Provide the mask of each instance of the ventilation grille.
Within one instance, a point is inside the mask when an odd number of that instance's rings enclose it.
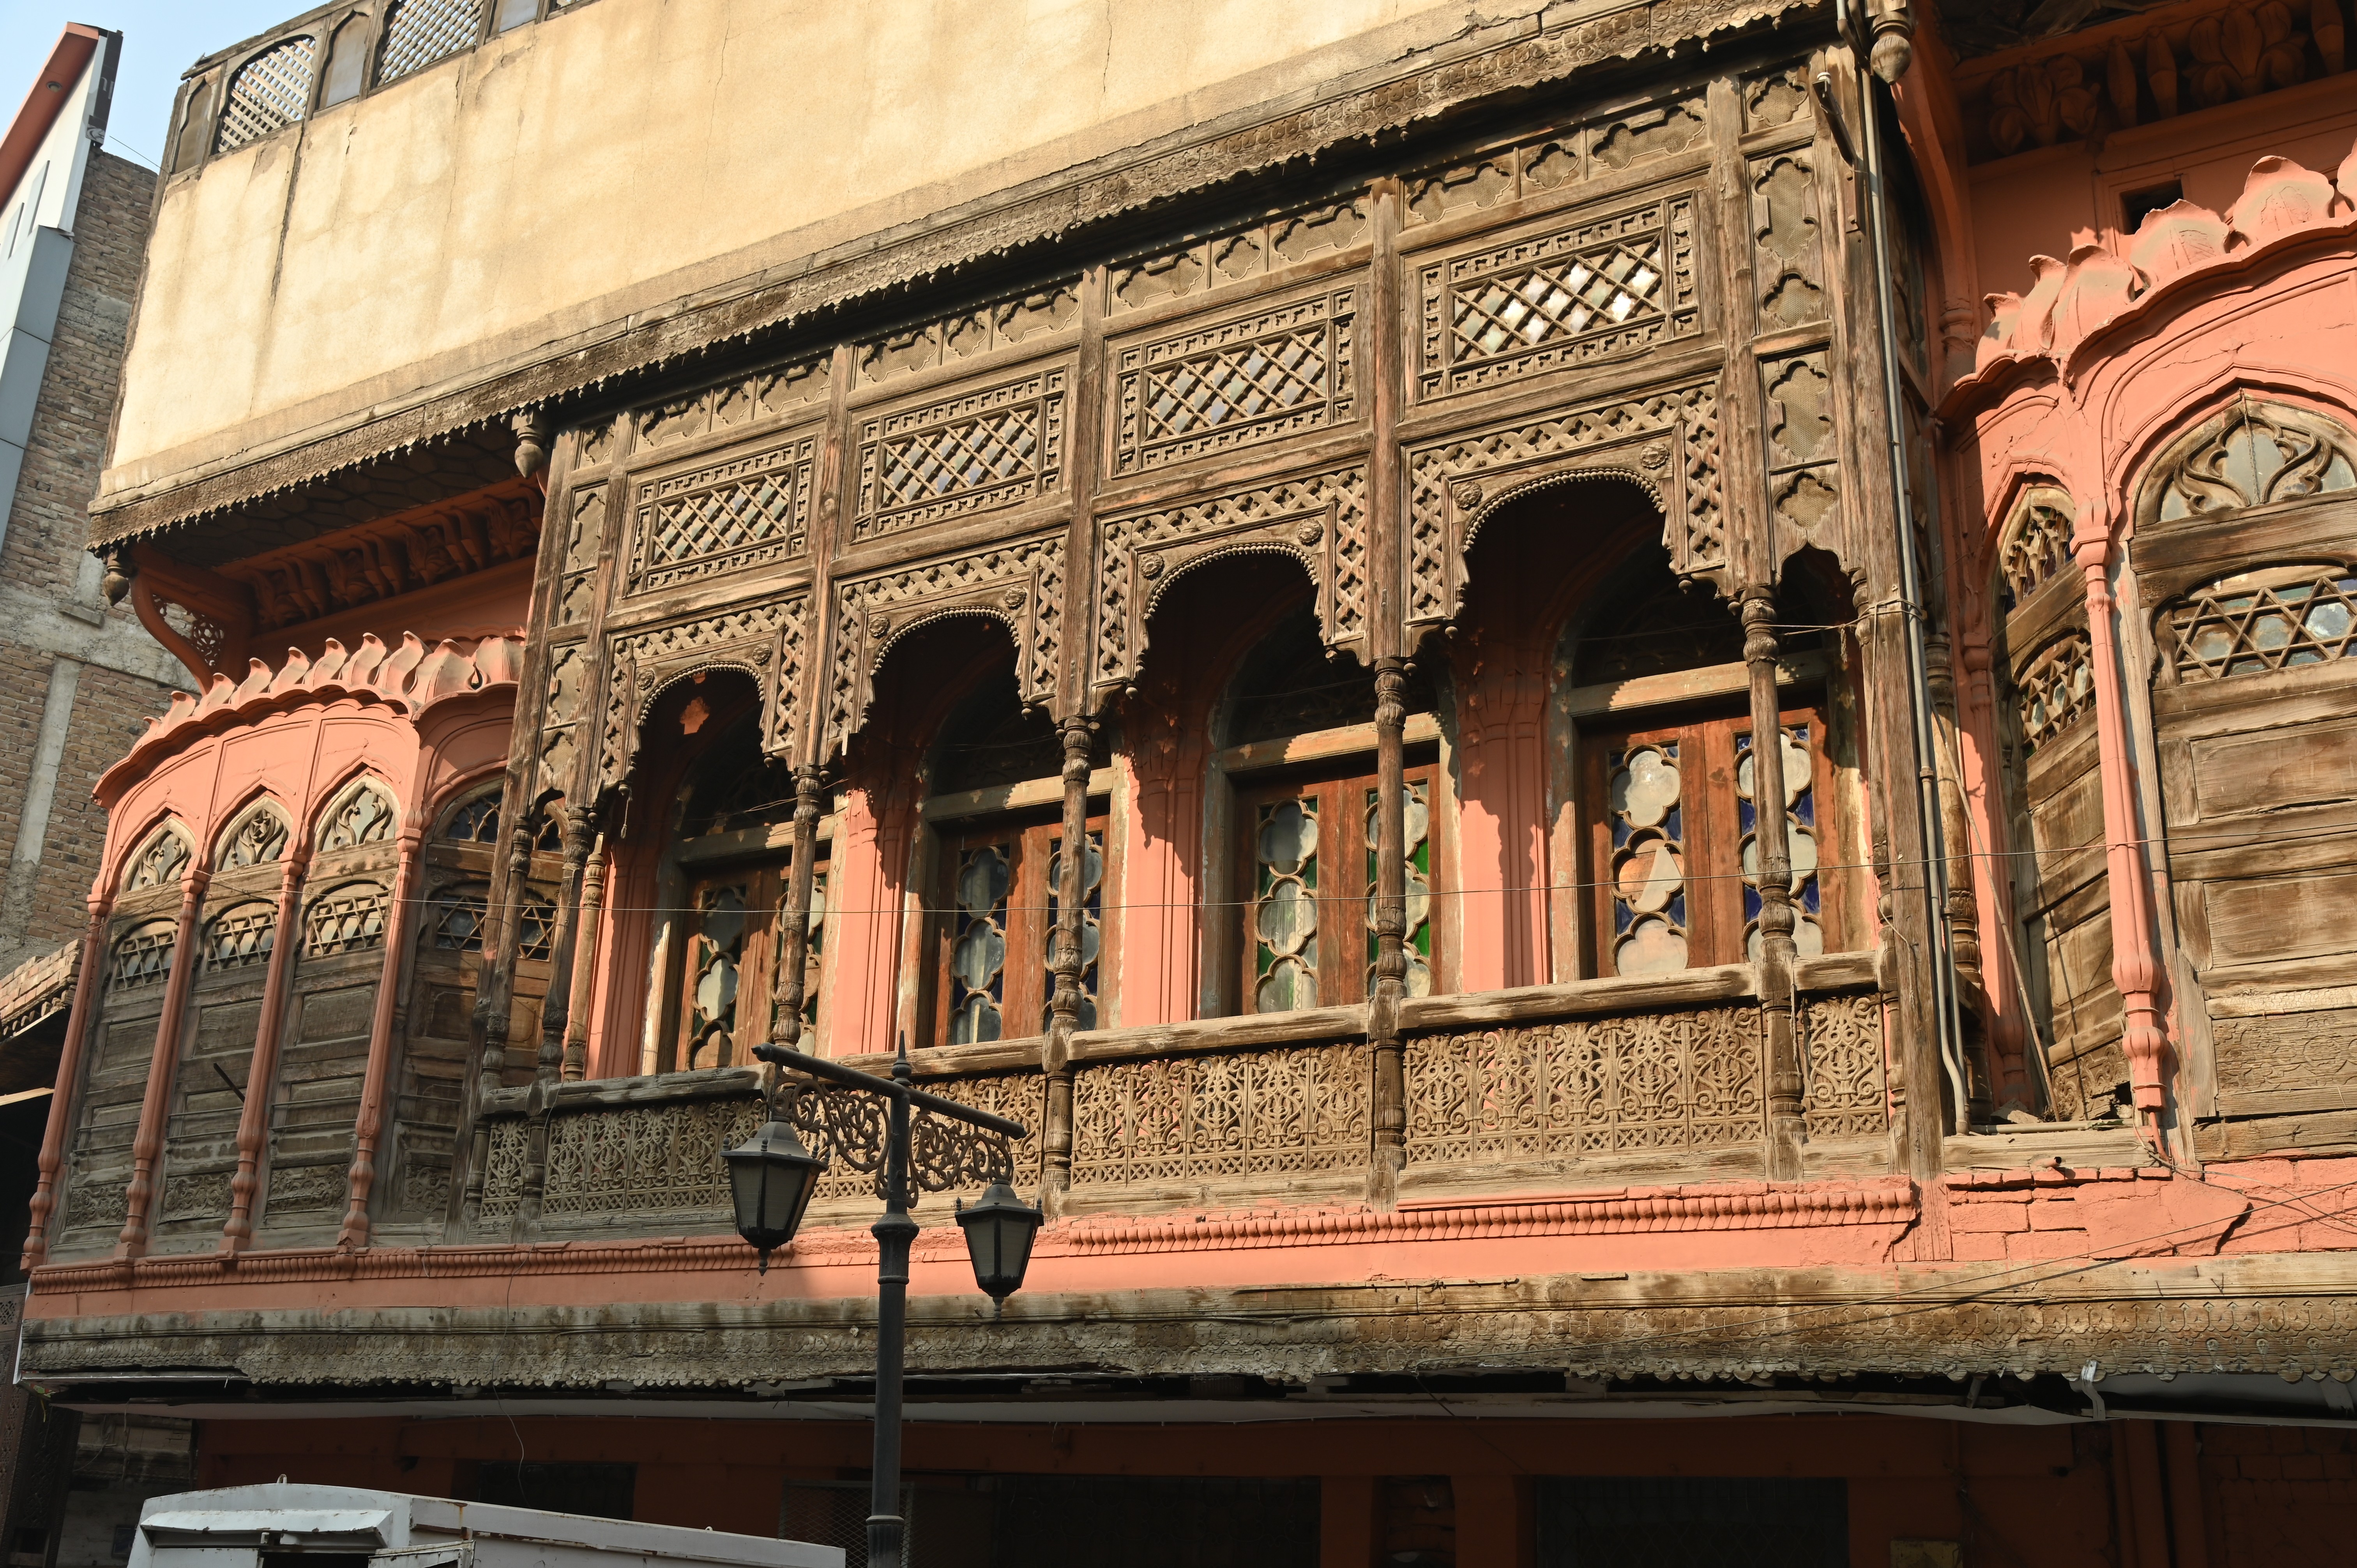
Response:
[[[397,0],[389,13],[378,63],[377,80],[380,84],[390,83],[473,46],[480,34],[482,0]]]
[[[238,72],[230,88],[218,131],[215,150],[220,153],[231,152],[303,119],[307,105],[317,50],[315,39],[306,37],[285,40],[253,59]]]

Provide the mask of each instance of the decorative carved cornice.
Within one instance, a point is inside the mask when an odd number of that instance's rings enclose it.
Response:
[[[347,697],[381,702],[414,720],[441,702],[516,683],[522,665],[523,632],[519,628],[479,639],[443,640],[429,648],[411,633],[391,649],[371,634],[351,650],[328,639],[317,661],[293,649],[277,671],[254,659],[242,682],[219,673],[197,697],[176,693],[164,714],[147,719],[147,728],[126,755],[102,776],[95,793],[109,804],[158,767],[165,757],[199,736],[253,722],[267,713]]]
[[[220,575],[243,585],[252,596],[256,631],[267,632],[440,584],[494,565],[532,557],[541,529],[541,499],[529,482],[522,478],[454,499],[409,510],[379,521],[222,565]]]

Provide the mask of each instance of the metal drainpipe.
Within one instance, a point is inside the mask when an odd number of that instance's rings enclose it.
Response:
[[[1946,854],[1941,824],[1939,755],[1929,690],[1921,583],[1909,489],[1904,416],[1881,155],[1881,126],[1867,51],[1851,39],[1857,13],[1847,0],[1836,0],[1836,26],[1860,68],[1860,169],[1865,178],[1871,258],[1878,299],[1878,323],[1900,565],[1911,721],[1918,763],[1917,790],[1925,835],[1924,872],[1929,931],[1935,947],[1932,983],[1939,1049],[1950,1089],[1956,1132],[1969,1132],[1969,1097],[1963,1057],[1961,1010],[1947,906]]]

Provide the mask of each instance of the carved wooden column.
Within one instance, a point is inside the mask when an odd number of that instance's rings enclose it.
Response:
[[[253,1200],[259,1183],[259,1166],[267,1135],[269,1112],[296,954],[300,950],[301,897],[310,854],[310,844],[299,841],[290,845],[284,861],[272,951],[266,967],[261,1016],[246,1076],[245,1092],[237,1134],[237,1166],[231,1184],[231,1204],[219,1249],[224,1253],[235,1253],[252,1243]]]
[[[1087,800],[1093,721],[1077,714],[1063,722],[1061,851],[1057,861],[1057,911],[1050,965],[1054,977],[1049,1028],[1041,1061],[1047,1079],[1047,1100],[1042,1135],[1043,1167],[1041,1180],[1044,1204],[1051,1219],[1060,1211],[1062,1197],[1069,1190],[1074,1144],[1073,1098],[1071,1040],[1077,1029],[1082,996],[1083,909],[1087,853]]]
[[[511,1020],[516,944],[534,835],[521,801],[502,807],[510,819],[508,859],[494,868],[482,956],[479,966],[474,1026],[481,1045],[462,1216],[469,1230],[479,1221],[490,1131],[479,1112],[488,1097],[502,1086]]]
[[[1962,753],[1957,696],[1950,641],[1944,631],[1927,634],[1927,676],[1940,749],[1942,830],[1948,866],[1947,914],[1958,975],[1977,990],[1984,984],[1977,903],[1961,770]]]
[[[87,1043],[95,1029],[99,983],[106,954],[106,930],[113,906],[112,893],[93,892],[87,900],[90,916],[82,943],[72,1004],[38,1163],[38,1187],[30,1204],[30,1223],[19,1266],[28,1273],[46,1260],[46,1227],[59,1202],[59,1178],[70,1130],[72,1109],[78,1101]]]
[[[1751,788],[1760,951],[1757,966],[1762,1010],[1767,1081],[1767,1174],[1770,1180],[1792,1181],[1802,1177],[1801,1147],[1804,1135],[1803,1086],[1795,1019],[1794,967],[1797,959],[1780,693],[1777,683],[1778,639],[1774,628],[1776,610],[1772,588],[1763,585],[1746,588],[1740,607],[1751,719]]]
[[[582,956],[575,962],[564,1040],[562,1077],[565,1081],[579,1081],[586,1077],[587,1055],[595,978],[597,974],[607,872],[611,850],[602,832],[592,843],[582,880],[576,950]]]
[[[391,1070],[406,1015],[402,984],[411,944],[423,829],[410,824],[399,835],[392,905],[386,924],[386,945],[372,1015],[362,1097],[356,1120],[353,1161],[349,1173],[348,1209],[338,1237],[339,1247],[365,1247],[371,1235],[368,1208],[376,1173],[375,1155],[381,1139]]]
[[[1373,1177],[1379,1200],[1395,1194],[1398,1174],[1405,1163],[1405,1085],[1399,1014],[1407,965],[1405,945],[1405,819],[1404,739],[1407,661],[1394,655],[1377,660],[1375,717],[1378,786],[1374,928],[1377,942],[1375,974],[1368,1005],[1367,1033],[1373,1061]]]
[[[586,870],[599,816],[595,806],[581,805],[567,808],[563,853],[563,866],[548,989],[544,1001],[537,1066],[537,1078],[544,1082],[557,1081],[564,1062],[566,1028],[569,1020],[573,973]]]
[[[2112,556],[2110,531],[2100,509],[2086,508],[2073,540],[2073,553],[2083,570],[2096,713],[2113,947],[2113,977],[2126,1015],[2123,1041],[2141,1130],[2147,1141],[2160,1143],[2172,1045],[2160,1002],[2163,972],[2154,950],[2151,888],[2141,841],[2132,746],[2129,740],[2108,575]]]
[[[779,934],[774,1006],[770,1030],[770,1040],[791,1049],[800,1049],[807,996],[806,979],[811,899],[814,875],[817,825],[823,812],[823,770],[816,764],[805,763],[795,769],[795,808],[791,818],[792,842],[783,930]],[[775,1067],[764,1067],[765,1079],[777,1076]]]
[[[178,1047],[188,997],[201,957],[198,950],[199,924],[210,872],[200,862],[192,864],[185,877],[171,971],[163,1004],[134,1151],[133,1176],[126,1190],[126,1217],[115,1251],[117,1258],[135,1258],[145,1253],[148,1214],[155,1189],[156,1166],[161,1153],[177,1068]]]

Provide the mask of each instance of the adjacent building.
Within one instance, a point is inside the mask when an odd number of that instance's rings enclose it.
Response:
[[[2184,0],[2126,16],[1991,5],[1624,4],[773,7],[731,0],[337,0],[192,68],[180,94],[89,546],[197,686],[109,761],[69,1030],[30,1208],[21,1378],[68,1409],[194,1420],[202,1484],[291,1477],[858,1543],[873,1359],[873,1150],[841,1099],[793,1084],[790,1114],[833,1163],[803,1234],[763,1273],[733,1231],[718,1158],[761,1119],[765,1039],[875,1066],[904,1040],[920,1083],[1028,1127],[1002,1150],[933,1139],[915,1265],[909,1511],[916,1563],[2244,1564],[2335,1561],[2354,1522],[2357,935],[2357,133],[2341,1]],[[974,1290],[949,1208],[1002,1158],[1049,1214],[1026,1287],[996,1316]]]

